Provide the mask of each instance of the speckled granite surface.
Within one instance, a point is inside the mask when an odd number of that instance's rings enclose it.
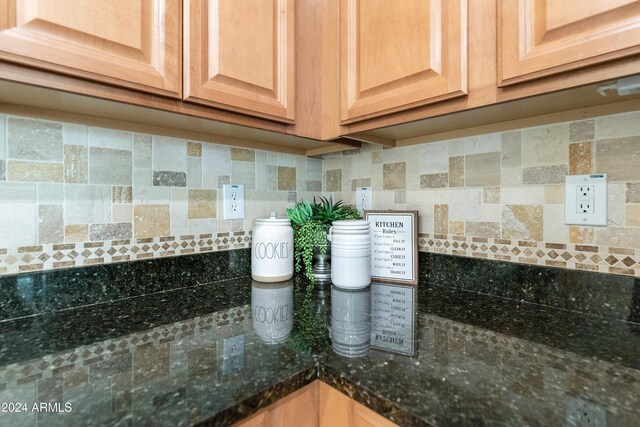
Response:
[[[177,425],[229,425],[318,378],[401,425],[532,425],[536,426],[567,425],[567,414],[579,399],[605,411],[608,426],[637,426],[640,419],[640,324],[581,313],[452,288],[446,281],[444,263],[460,261],[444,255],[426,270],[418,291],[417,318],[417,356],[411,357],[371,349],[361,358],[346,358],[333,353],[327,329],[331,296],[329,287],[310,287],[301,280],[294,285],[293,330],[287,342],[271,346],[262,342],[251,319],[251,278],[245,277],[0,322],[0,403],[28,402],[27,413],[0,412],[0,425]],[[617,304],[616,312],[634,313],[633,286],[626,307],[613,287],[609,299]],[[62,413],[32,412],[33,402],[59,403]],[[237,352],[224,358],[225,340],[236,338]],[[463,278],[462,270],[454,263],[449,271]],[[507,285],[497,283],[501,272],[494,272],[492,281],[498,287]],[[71,404],[71,412],[64,413],[64,403]],[[481,269],[491,275],[491,263]]]

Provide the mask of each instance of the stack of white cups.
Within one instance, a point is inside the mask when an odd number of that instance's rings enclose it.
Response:
[[[371,246],[370,223],[364,220],[344,220],[333,222],[330,232],[332,258],[331,267],[331,273],[332,283],[339,288],[348,289],[359,289],[366,288],[371,282]]]

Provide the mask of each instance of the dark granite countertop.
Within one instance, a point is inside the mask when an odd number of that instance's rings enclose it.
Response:
[[[128,425],[230,425],[318,378],[401,425],[530,425],[535,426],[572,425],[566,415],[586,403],[596,413],[604,413],[609,426],[637,426],[640,419],[640,325],[632,323],[421,283],[417,293],[415,340],[416,355],[410,356],[372,349],[363,357],[347,358],[333,353],[328,331],[331,288],[297,280],[293,288],[293,330],[287,342],[267,345],[255,331],[251,315],[252,283],[250,276],[236,279],[0,322],[0,403],[27,403],[27,413],[0,412],[0,425]],[[32,412],[33,402],[57,402],[59,411]],[[225,358],[225,347],[232,349]]]

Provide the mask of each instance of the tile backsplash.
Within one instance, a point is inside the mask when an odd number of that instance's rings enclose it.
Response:
[[[354,203],[356,186],[373,186],[373,209],[409,209],[420,211],[419,247],[422,251],[640,276],[640,111],[597,118],[390,149],[367,143],[361,149],[326,155],[320,159],[66,123],[0,115],[0,274],[104,263],[248,247],[254,220],[275,211],[284,216],[285,208],[321,192]],[[605,227],[566,226],[563,221],[564,175],[603,172],[609,173],[609,224]],[[228,221],[221,219],[221,188],[224,183],[245,184],[246,219]]]
[[[153,135],[21,117],[0,115],[0,274],[102,263],[243,247],[249,246],[250,232],[256,218],[267,217],[271,210],[285,214],[285,208],[301,198],[308,198],[322,190],[322,167],[320,159],[198,142]],[[244,220],[222,220],[222,185],[226,183],[245,184],[246,216]]]
[[[483,258],[640,276],[640,111],[584,120],[390,149],[369,145],[357,150],[326,155],[322,162],[325,191],[353,203],[357,186],[373,187],[373,209],[419,210],[420,250]],[[564,224],[564,175],[585,173],[608,173],[608,225],[604,227],[568,226]]]

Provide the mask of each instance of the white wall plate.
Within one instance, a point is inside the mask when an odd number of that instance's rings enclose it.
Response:
[[[223,187],[223,212],[225,220],[236,219],[243,219],[245,216],[244,189],[244,185],[240,184],[225,184]]]
[[[565,176],[565,224],[586,225],[594,225],[607,226],[607,174],[602,173],[600,174],[570,175]]]

